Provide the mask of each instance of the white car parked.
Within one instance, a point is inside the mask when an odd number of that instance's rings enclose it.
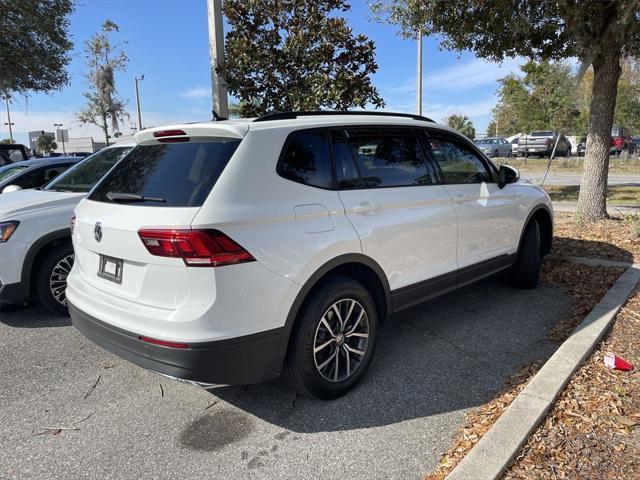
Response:
[[[372,359],[379,325],[391,314],[494,273],[508,271],[517,286],[529,288],[538,284],[540,258],[551,250],[552,210],[548,196],[538,187],[519,179],[517,171],[507,166],[496,168],[465,136],[422,117],[399,114],[306,112],[273,114],[258,118],[148,129],[135,135],[138,145],[77,205],[73,241],[77,257],[66,288],[71,318],[77,329],[101,346],[145,368],[202,386],[255,383],[283,373],[301,393],[332,399],[350,390],[364,375]]]
[[[70,221],[75,205],[108,170],[136,144],[132,141],[115,144],[91,155],[63,173],[41,189],[22,190],[3,194],[0,198],[0,304],[27,302],[32,297],[37,297],[43,306],[56,313],[66,313],[66,278],[71,268],[74,258],[70,235]]]

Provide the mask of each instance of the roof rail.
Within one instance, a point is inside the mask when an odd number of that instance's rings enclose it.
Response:
[[[276,112],[263,115],[253,120],[253,122],[258,122],[293,119],[305,116],[383,116],[409,118],[420,121],[435,123],[432,119],[419,115],[405,113],[383,112],[376,111],[372,112],[366,111],[323,111],[298,111]]]

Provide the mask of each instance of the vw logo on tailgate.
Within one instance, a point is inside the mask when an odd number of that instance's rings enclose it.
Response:
[[[94,237],[97,242],[100,242],[102,238],[102,233],[103,235],[102,229],[101,222],[96,222],[95,226],[94,227],[94,232],[93,230]]]

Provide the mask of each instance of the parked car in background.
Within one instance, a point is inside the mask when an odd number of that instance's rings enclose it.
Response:
[[[515,156],[514,157],[518,155],[518,150],[519,142],[520,138],[519,137],[515,137],[517,138],[513,138],[510,142],[511,148],[511,156]]]
[[[345,394],[364,376],[373,356],[378,329],[390,314],[501,271],[509,271],[514,285],[530,289],[538,283],[540,262],[551,246],[552,210],[550,199],[540,187],[520,180],[517,169],[504,165],[497,169],[464,135],[422,117],[404,114],[357,112],[288,112],[247,119],[178,125],[144,130],[135,135],[137,146],[76,206],[72,238],[77,256],[66,287],[70,316],[77,329],[95,343],[143,367],[202,386],[254,383],[278,376],[281,371],[301,393],[328,399]]]
[[[0,167],[13,163],[26,160],[29,158],[26,149],[24,145],[20,144],[0,144]]]
[[[70,238],[70,221],[76,204],[109,169],[133,147],[134,142],[128,141],[108,147],[85,159],[77,159],[78,163],[39,190],[23,190],[0,195],[0,304],[25,302],[34,297],[38,298],[43,306],[55,313],[66,313],[66,277],[72,265],[74,256]]]
[[[503,138],[483,138],[475,141],[476,146],[486,155],[491,158],[500,157],[511,157],[512,151],[511,143]]]
[[[615,126],[614,124],[611,134],[612,138],[611,142],[610,153],[616,155],[620,155],[622,151],[629,150],[632,143],[632,140],[630,132],[628,128],[621,126]]]
[[[640,137],[632,137],[631,147],[630,149],[630,153],[640,153]]]
[[[586,147],[587,139],[586,137],[581,137],[577,146],[577,154],[578,156],[582,156],[584,155],[586,151]]]
[[[553,131],[533,131],[519,140],[518,155],[527,156],[550,156],[553,151],[557,139],[557,145],[555,153],[555,157],[562,156],[571,156],[571,145],[566,136],[559,132]]]
[[[72,157],[57,157],[50,159],[36,159],[23,161],[0,167],[0,194],[12,191],[36,188],[41,187],[72,166],[80,161],[82,158]]]

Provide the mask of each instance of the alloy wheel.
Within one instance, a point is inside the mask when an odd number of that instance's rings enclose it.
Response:
[[[74,254],[70,254],[60,259],[55,265],[51,272],[49,279],[49,288],[53,297],[57,302],[66,307],[67,303],[66,294],[67,278],[70,272],[74,262]]]
[[[369,319],[363,306],[356,299],[346,298],[337,301],[329,307],[320,320],[315,333],[313,345],[313,352],[314,362],[317,370],[323,378],[331,382],[338,382],[343,381],[351,377],[361,364],[366,354],[369,343]]]

